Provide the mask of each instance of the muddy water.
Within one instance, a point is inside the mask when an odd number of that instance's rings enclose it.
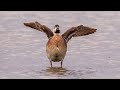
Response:
[[[28,11],[30,12],[24,11],[0,11],[0,78],[9,79],[17,79],[15,78],[22,79],[58,79],[56,78],[65,79],[79,79],[110,78],[120,78],[120,12],[116,11]],[[98,29],[96,33],[86,36],[79,37],[75,38],[72,38],[68,44],[68,50],[65,58],[63,64],[63,68],[58,68],[60,67],[60,63],[53,63],[54,68],[50,68],[50,64],[48,58],[47,60],[46,51],[46,44],[48,39],[44,33],[35,30],[24,26],[23,23],[26,22],[30,22],[33,21],[37,21],[48,26],[48,27],[52,29],[55,24],[59,24],[61,27],[61,33],[64,33],[65,31],[73,26],[81,25],[82,24],[88,26],[93,27]]]

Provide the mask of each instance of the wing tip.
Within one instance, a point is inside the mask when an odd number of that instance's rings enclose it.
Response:
[[[26,26],[29,26],[29,23],[22,23]]]
[[[98,29],[94,29],[94,32],[98,31],[96,30]]]

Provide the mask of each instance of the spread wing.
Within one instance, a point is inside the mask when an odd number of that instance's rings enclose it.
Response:
[[[48,26],[42,25],[36,21],[37,22],[34,22],[24,23],[24,25],[35,29],[39,31],[44,32],[47,36],[49,38],[53,36],[53,32],[47,27]]]
[[[69,29],[63,34],[62,33],[62,37],[66,39],[67,42],[73,37],[83,36],[91,34],[95,32],[96,32],[97,29],[85,26],[81,25],[80,25],[76,27],[73,27]]]

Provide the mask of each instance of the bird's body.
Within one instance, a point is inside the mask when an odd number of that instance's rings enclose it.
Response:
[[[55,35],[51,38],[48,40],[46,47],[46,51],[48,58],[49,59],[54,62],[58,62],[64,59],[64,58],[66,54],[67,48],[67,44],[64,38],[62,37],[58,34]]]
[[[24,25],[35,29],[45,33],[47,35],[48,39],[48,41],[46,45],[46,51],[48,59],[50,60],[51,66],[52,68],[52,62],[57,62],[61,61],[61,66],[62,68],[62,63],[66,54],[67,50],[67,44],[69,40],[73,37],[75,37],[87,35],[91,34],[95,32],[96,32],[97,29],[91,28],[86,26],[80,25],[76,27],[73,27],[67,30],[64,34],[60,35],[59,25],[55,25],[53,31],[52,31],[47,27],[45,25],[41,25],[41,24],[37,22],[33,23],[35,22],[32,22],[28,23],[24,23]]]

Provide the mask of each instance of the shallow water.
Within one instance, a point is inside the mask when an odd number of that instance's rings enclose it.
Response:
[[[108,78],[120,78],[120,29],[120,12],[118,11],[28,11],[30,12],[24,11],[0,11],[0,78],[3,79],[17,79],[15,78],[22,79],[92,79],[97,78],[101,79]],[[65,58],[63,64],[63,68],[58,68],[60,67],[60,63],[53,63],[54,68],[50,68],[50,63],[46,55],[46,44],[48,39],[47,38],[45,34],[36,30],[27,27],[22,24],[25,22],[30,22],[33,21],[37,21],[48,26],[48,27],[52,29],[55,24],[59,24],[61,27],[61,33],[64,33],[65,31],[73,26],[81,25],[81,24],[98,29],[96,33],[90,35],[73,38],[69,41],[68,46],[68,50]]]

